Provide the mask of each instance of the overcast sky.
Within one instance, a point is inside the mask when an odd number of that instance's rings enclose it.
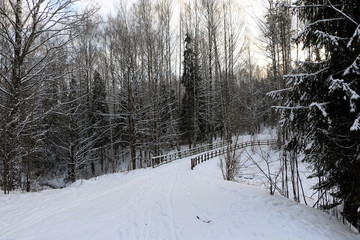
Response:
[[[253,18],[255,15],[259,15],[260,17],[263,13],[264,5],[264,0],[235,0],[238,4],[243,10],[245,14],[245,24],[251,26],[252,26],[254,21]],[[92,3],[96,3],[101,7],[100,12],[103,15],[105,15],[112,11],[116,9],[116,4],[117,4],[122,0],[82,0],[84,1]],[[136,0],[124,0],[129,3],[134,2],[136,2]],[[178,0],[173,0],[176,1],[180,1]]]
[[[234,0],[241,9],[242,15],[244,15],[244,25],[247,36],[255,42],[259,35],[259,31],[255,19],[264,15],[264,0]],[[116,7],[121,1],[125,1],[129,6],[132,2],[136,2],[138,0],[81,0],[91,4],[97,3],[100,7],[100,14],[105,17],[107,15],[111,12],[115,13]],[[264,64],[265,60],[263,56],[256,52],[260,52],[258,48],[253,45],[251,48],[254,56],[258,59],[260,65]],[[181,1],[186,2],[186,0],[174,0],[175,3]]]

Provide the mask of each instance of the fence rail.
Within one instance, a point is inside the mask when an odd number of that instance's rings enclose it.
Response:
[[[272,139],[270,140],[261,140],[249,141],[241,143],[229,145],[221,148],[206,152],[193,158],[191,158],[191,170],[193,170],[196,165],[215,157],[227,153],[229,150],[229,152],[247,147],[255,146],[268,145],[273,145],[277,144],[277,140],[276,139]]]
[[[215,149],[221,148],[228,145],[227,144],[226,142],[216,142],[216,143],[204,145],[186,150],[180,151],[170,154],[163,155],[152,157],[151,163],[153,168],[166,163],[183,158],[195,155],[204,152],[209,151]]]

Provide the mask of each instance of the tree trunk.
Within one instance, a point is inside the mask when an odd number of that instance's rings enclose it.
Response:
[[[8,167],[9,163],[6,152],[6,133],[4,133],[3,136],[3,153],[4,151],[3,159],[3,163],[4,167],[3,172],[3,188],[4,194],[5,194],[9,193],[8,188],[8,183],[9,169]]]
[[[27,172],[26,187],[26,191],[29,192],[30,192],[31,188],[31,172],[32,154],[32,125],[31,123],[30,130],[30,131],[28,139],[28,151],[27,168]],[[31,116],[33,122],[34,107],[33,107],[31,115]]]
[[[128,122],[129,132],[130,152],[131,156],[132,170],[135,170],[136,168],[136,148],[135,144],[136,144],[135,134],[134,113],[134,108],[132,100],[132,91],[130,77],[130,67],[128,68],[127,77],[127,92],[128,96],[127,98],[128,104]]]
[[[74,150],[74,146],[71,146],[70,149],[70,155],[71,153],[70,160],[70,165],[69,163],[70,171],[70,180],[71,182],[75,182],[76,180],[76,163],[74,153],[75,155]]]

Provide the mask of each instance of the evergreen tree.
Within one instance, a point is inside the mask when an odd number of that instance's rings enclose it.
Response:
[[[300,19],[306,23],[305,27],[295,40],[303,42],[309,53],[308,60],[301,63],[294,73],[285,77],[289,87],[283,96],[286,100],[285,105],[282,109],[282,123],[293,131],[292,138],[287,145],[289,149],[304,150],[305,154],[305,160],[313,165],[320,183],[315,187],[324,193],[331,192],[333,201],[324,204],[323,208],[330,208],[343,203],[343,217],[360,230],[358,210],[360,206],[360,126],[359,122],[360,116],[359,112],[360,104],[360,24],[360,2],[356,0],[345,1],[341,0],[326,1],[312,0],[300,0],[295,3]]]
[[[185,39],[184,62],[184,67],[181,82],[185,88],[185,92],[182,101],[181,120],[180,129],[184,139],[189,144],[189,148],[190,147],[197,144],[196,143],[200,138],[202,134],[199,130],[199,126],[201,125],[201,119],[199,116],[200,91],[200,87],[201,77],[200,79],[198,60],[196,54],[192,48],[192,40],[189,34],[187,34]]]

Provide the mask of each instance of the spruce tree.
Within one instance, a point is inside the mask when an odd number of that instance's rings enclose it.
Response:
[[[314,0],[298,0],[295,7],[298,12],[300,18],[306,25],[295,41],[303,42],[305,48],[308,52],[308,61],[301,62],[293,74],[286,76],[288,89],[282,93],[286,105],[282,107],[282,124],[293,131],[292,138],[286,146],[290,149],[304,150],[305,154],[305,160],[313,165],[316,172],[315,176],[320,180],[316,188],[325,193],[329,193],[333,196],[331,202],[324,202],[323,208],[328,209],[343,203],[343,217],[360,230],[358,210],[360,206],[360,128],[359,120],[360,116],[359,112],[360,104],[360,24],[360,2],[356,0],[345,1],[341,0],[324,1]]]
[[[196,144],[200,135],[199,132],[199,96],[201,77],[200,79],[198,60],[195,52],[192,48],[192,40],[190,35],[186,34],[185,42],[184,59],[184,67],[181,82],[185,88],[185,92],[182,101],[181,119],[180,130],[183,135],[184,140],[189,144],[189,147]]]

